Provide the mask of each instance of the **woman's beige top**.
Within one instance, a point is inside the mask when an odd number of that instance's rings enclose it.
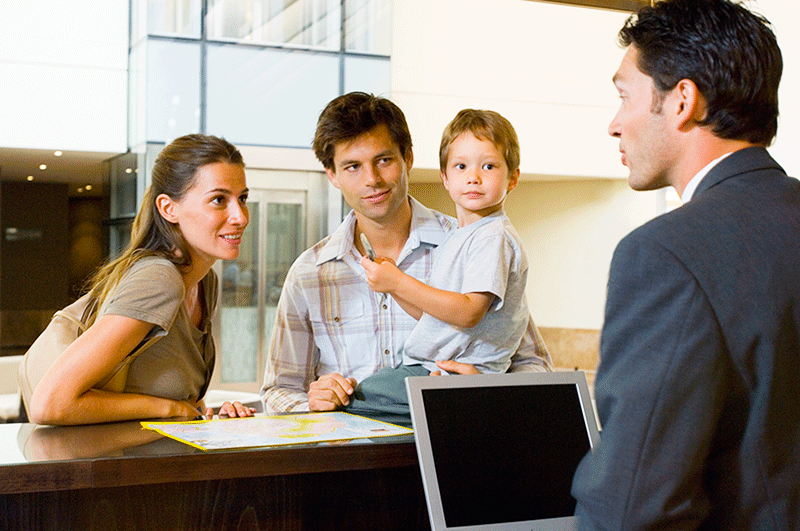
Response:
[[[203,316],[199,329],[192,324],[184,304],[185,289],[181,275],[177,267],[165,258],[157,257],[146,257],[136,261],[123,276],[118,286],[108,297],[100,309],[98,317],[108,314],[121,315],[150,323],[155,325],[145,340],[155,335],[163,335],[160,339],[139,354],[130,365],[125,392],[138,393],[180,400],[196,400],[204,395],[213,371],[215,355],[214,344],[211,334],[211,318],[216,306],[218,285],[216,274],[211,270],[201,281],[201,292],[203,296]]]

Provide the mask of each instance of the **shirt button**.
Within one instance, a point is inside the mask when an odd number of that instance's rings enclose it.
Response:
[[[387,348],[384,352],[385,355],[389,355],[390,352]]]
[[[334,321],[338,323],[340,320],[341,319],[337,316],[338,317],[334,317]]]
[[[387,309],[387,305],[385,303],[382,307],[384,310]]]

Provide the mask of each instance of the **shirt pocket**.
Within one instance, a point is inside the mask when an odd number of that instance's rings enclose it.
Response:
[[[309,315],[315,334],[333,331],[337,329],[346,329],[353,325],[355,321],[365,316],[365,312],[364,301],[359,298],[353,298],[351,299],[336,297],[331,302],[323,303],[309,309]]]
[[[310,310],[309,314],[315,342],[320,352],[320,373],[349,371],[366,364],[373,364],[377,351],[377,333],[372,312],[367,313],[365,301],[359,298],[339,299]]]

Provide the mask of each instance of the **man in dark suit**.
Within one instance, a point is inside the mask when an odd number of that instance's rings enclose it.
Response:
[[[622,161],[630,170],[629,185],[641,191],[672,185],[681,195],[685,205],[638,228],[620,242],[612,259],[596,389],[598,412],[603,428],[600,445],[583,459],[572,483],[581,529],[718,529],[800,530],[800,182],[787,176],[766,150],[777,132],[777,94],[782,68],[781,52],[767,21],[730,0],[663,0],[631,17],[620,32],[620,43],[629,48],[613,80],[622,99],[608,133],[619,139]]]

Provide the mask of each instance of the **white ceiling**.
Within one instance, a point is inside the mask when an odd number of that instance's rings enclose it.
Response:
[[[29,176],[33,176],[33,182],[50,183],[70,183],[69,195],[102,195],[104,190],[105,170],[103,162],[117,155],[113,153],[101,152],[84,152],[64,151],[61,156],[56,156],[53,150],[42,150],[10,148],[0,148],[0,181],[26,181]],[[92,185],[92,191],[84,190],[87,183]],[[44,163],[47,167],[44,171],[38,167]],[[78,192],[79,188],[85,191]]]

